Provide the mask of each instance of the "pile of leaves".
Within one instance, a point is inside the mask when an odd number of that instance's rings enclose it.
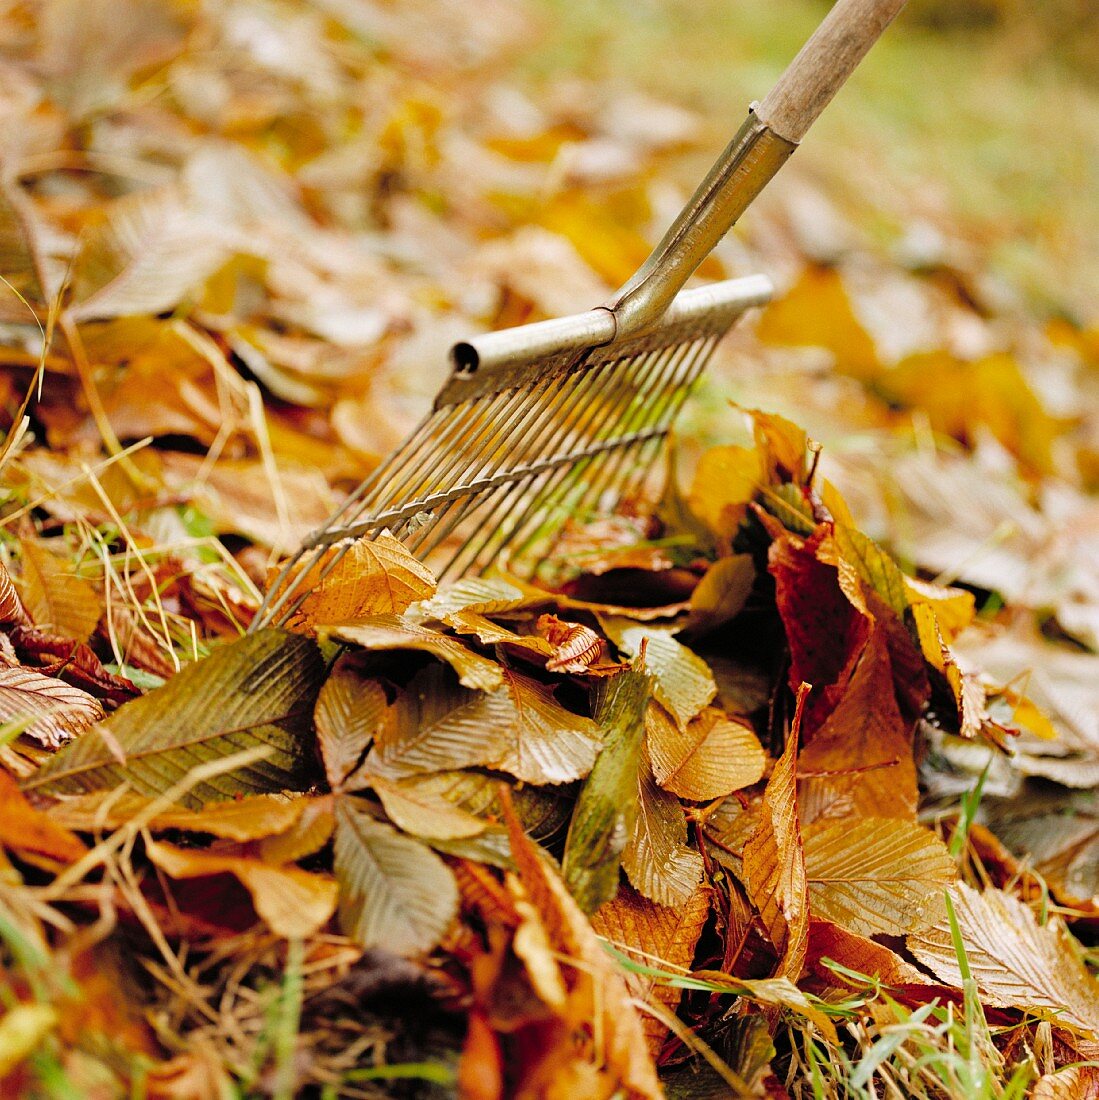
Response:
[[[445,586],[389,534],[352,544],[283,630],[249,631],[273,567],[413,423],[445,370],[444,348],[456,335],[589,307],[634,269],[679,199],[675,153],[702,141],[693,115],[618,89],[566,80],[528,96],[509,73],[537,18],[512,4],[146,3],[141,0],[49,0],[4,11],[0,359],[6,437],[0,459],[0,1086],[11,1095],[581,1097],[887,1095],[1085,1097],[1099,1087],[1099,1004],[1094,936],[1099,910],[1098,560],[1093,552],[1096,329],[1012,312],[965,266],[822,247],[838,215],[803,179],[706,264],[707,278],[763,267],[788,275],[782,296],[725,344],[690,419],[679,457],[690,470],[620,516],[575,520],[538,583],[497,570]],[[825,448],[787,417],[726,402],[733,370],[741,405],[797,407]]]

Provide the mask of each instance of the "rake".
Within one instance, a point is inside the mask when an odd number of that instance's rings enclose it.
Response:
[[[451,348],[452,372],[423,421],[286,563],[270,589],[252,627],[284,623],[357,539],[388,530],[421,559],[433,560],[440,578],[481,571],[507,553],[511,572],[530,575],[569,518],[607,514],[639,490],[677,414],[722,337],[746,310],[769,300],[772,285],[765,276],[751,276],[680,292],[687,280],[792,153],[803,136],[906,0],[839,0],[762,103],[750,105],[749,116],[647,260],[610,301],[587,312],[478,336]]]

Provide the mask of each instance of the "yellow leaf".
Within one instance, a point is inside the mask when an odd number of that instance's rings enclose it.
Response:
[[[391,821],[404,831],[421,838],[448,840],[476,836],[484,831],[487,823],[447,799],[438,789],[434,776],[414,776],[396,781],[373,775],[369,781]]]
[[[293,866],[276,866],[255,858],[217,853],[199,849],[184,849],[150,839],[146,844],[146,852],[153,863],[173,879],[187,879],[230,873],[248,890],[257,913],[275,934],[287,938],[302,938],[312,935],[325,925],[335,910],[338,890],[336,882],[329,877],[311,873]]]
[[[827,349],[834,355],[836,370],[865,382],[873,381],[881,373],[881,365],[873,340],[856,317],[839,271],[830,267],[812,266],[807,268],[787,293],[767,306],[760,317],[757,332],[763,342],[775,345],[815,346]]]
[[[934,613],[934,617],[944,641],[948,644],[954,641],[963,630],[972,623],[975,616],[975,598],[972,592],[965,589],[938,585],[905,575],[904,581],[909,602],[914,608],[920,605],[928,606]]]
[[[682,732],[662,708],[653,703],[645,714],[649,752],[655,777],[660,786],[688,800],[707,801],[754,784],[763,776],[767,756],[751,727],[744,723],[727,717],[719,710],[710,708],[691,721]]]
[[[432,573],[387,531],[373,538],[363,537],[355,542],[326,577],[306,597],[294,622],[295,628],[342,622],[375,615],[400,614],[416,601],[430,597],[435,591],[436,583]]]
[[[671,713],[680,729],[685,729],[688,722],[713,700],[717,693],[717,688],[709,668],[703,660],[689,648],[676,640],[666,630],[641,626],[630,626],[623,628],[608,622],[613,639],[626,654],[634,656],[645,646],[645,669],[654,677],[653,694]]]
[[[914,823],[895,819],[871,819],[807,829],[803,839],[810,904],[814,917],[820,917],[865,936],[912,932],[928,925],[941,915],[943,889],[956,879],[956,867],[945,846],[932,832]]]
[[[98,624],[101,613],[100,599],[92,585],[72,572],[66,563],[36,542],[23,538],[20,543],[22,553],[23,569],[22,579],[24,599],[30,614],[37,626],[45,630],[85,643]]]
[[[687,498],[690,509],[716,536],[728,538],[734,534],[745,513],[747,504],[761,488],[764,478],[763,460],[758,450],[737,446],[722,446],[708,449],[700,458]]]

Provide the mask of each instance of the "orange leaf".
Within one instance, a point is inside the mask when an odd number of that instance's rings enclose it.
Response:
[[[81,840],[66,828],[54,821],[48,812],[35,809],[21,793],[12,777],[0,770],[0,843],[14,851],[32,852],[65,862],[76,860],[87,851]]]

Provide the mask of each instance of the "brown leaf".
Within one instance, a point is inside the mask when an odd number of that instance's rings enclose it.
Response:
[[[715,708],[709,708],[688,723],[686,730],[679,730],[663,708],[653,703],[646,713],[647,742],[654,775],[660,786],[688,800],[707,801],[754,784],[762,777],[766,763],[766,755],[752,728],[745,723],[729,718]]]
[[[592,929],[612,945],[642,965],[681,974],[690,970],[696,946],[710,912],[711,894],[709,887],[697,888],[684,904],[674,908],[657,905],[627,886],[622,886],[615,898],[600,907],[591,918]],[[655,1001],[674,1014],[683,991],[651,976],[627,971],[624,979],[633,996],[644,1001]],[[654,1017],[645,1016],[642,1021],[650,1052],[655,1058],[667,1034],[667,1027]]]
[[[590,1048],[584,1052],[591,1060],[601,1058],[602,1067],[633,1098],[660,1100],[664,1095],[651,1060],[646,1051],[644,1030],[625,983],[599,942],[598,937],[557,874],[524,833],[506,793],[502,793],[512,852],[521,882],[538,913],[555,949],[568,960],[575,960],[576,965],[566,967],[571,1017],[577,1021],[594,1021],[602,1037],[602,1050]]]
[[[187,879],[224,874],[234,875],[249,892],[257,913],[275,934],[288,938],[302,938],[312,935],[325,925],[335,911],[338,888],[333,879],[292,866],[275,866],[262,860],[240,855],[230,855],[198,849],[185,849],[152,840],[146,842],[146,852],[153,863],[173,879]]]
[[[29,722],[22,732],[50,748],[57,748],[76,737],[104,716],[103,708],[93,696],[60,680],[24,667],[0,668],[0,722],[9,723]]]
[[[927,975],[887,947],[829,921],[815,918],[810,921],[807,966],[819,979],[831,985],[846,983],[854,984],[852,980],[828,967],[826,959],[890,987],[921,986],[931,990],[942,990],[942,986],[932,985]]]
[[[1099,1032],[1099,985],[1080,960],[1077,950],[1059,917],[1052,917],[1042,926],[1028,906],[1003,891],[989,889],[981,893],[960,882],[951,892],[968,964],[983,999],[994,1006],[1023,1009],[1090,1033]],[[963,981],[948,921],[944,916],[929,930],[907,937],[906,944],[915,957],[944,981],[957,986]]]
[[[307,797],[288,798],[282,795],[263,794],[211,803],[198,810],[175,807],[162,810],[150,819],[147,826],[151,831],[178,830],[207,834],[238,842],[245,842],[278,835],[293,827],[313,800]],[[51,817],[69,828],[88,832],[119,827],[145,811],[155,800],[130,791],[109,801],[99,791],[60,799],[51,806]]]
[[[439,791],[433,775],[425,776],[411,776],[404,779],[392,780],[377,776],[370,777],[370,783],[391,821],[405,832],[426,839],[450,840],[475,836],[485,831],[487,823],[454,803]]]
[[[690,649],[673,638],[668,631],[648,627],[615,625],[611,637],[628,655],[635,656],[644,644],[645,650],[645,669],[654,677],[653,694],[669,711],[681,729],[715,698],[717,690],[712,674],[704,661]]]
[[[389,614],[358,618],[351,621],[328,624],[318,622],[318,629],[322,634],[372,650],[394,650],[409,649],[427,652],[451,665],[459,675],[460,682],[468,687],[484,691],[490,691],[500,686],[504,679],[501,667],[495,662],[476,653],[456,638],[399,616]]]
[[[787,976],[796,981],[800,973],[807,950],[809,903],[807,875],[798,814],[797,773],[800,722],[808,689],[804,684],[798,694],[797,711],[788,736],[785,750],[776,763],[765,788],[758,825],[744,847],[743,864],[746,887],[779,956],[778,976]]]
[[[29,625],[31,621],[20,599],[10,575],[6,567],[0,564],[0,625],[16,624]]]
[[[703,634],[721,627],[737,616],[744,607],[756,578],[755,565],[750,555],[739,554],[720,558],[709,567],[692,594],[690,604],[690,611],[685,631],[694,634]]]
[[[1099,1100],[1099,1067],[1092,1065],[1073,1066],[1050,1073],[1045,1074],[1036,1081],[1030,1094],[1031,1100]]]
[[[0,768],[0,845],[18,852],[31,852],[69,863],[79,858],[87,851],[80,839],[54,817],[53,813],[35,809],[26,799],[11,776]]]
[[[71,571],[66,563],[35,541],[23,538],[20,542],[23,565],[22,581],[25,601],[31,617],[39,628],[81,642],[86,642],[98,624],[101,613],[100,599],[92,585]]]
[[[545,666],[548,671],[571,673],[583,673],[593,664],[604,661],[607,656],[606,642],[590,628],[581,624],[562,621],[554,615],[544,614],[537,620],[536,629],[554,648]]]
[[[376,681],[366,680],[347,662],[340,660],[320,690],[314,710],[314,719],[319,747],[330,787],[334,791],[354,791],[364,784],[361,774],[356,774],[378,729],[386,717],[388,702],[384,689]]]

